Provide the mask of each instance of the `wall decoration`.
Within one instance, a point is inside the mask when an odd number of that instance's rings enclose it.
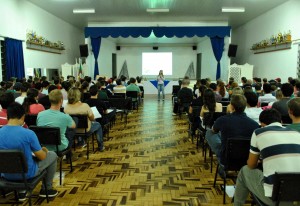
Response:
[[[266,39],[252,45],[252,50],[263,48],[265,47],[274,45],[279,44],[290,43],[292,41],[291,36],[291,31],[287,31],[289,32],[282,34],[280,31],[277,35],[273,35],[268,39]]]

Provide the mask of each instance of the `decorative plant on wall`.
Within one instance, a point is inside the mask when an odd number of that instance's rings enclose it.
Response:
[[[26,41],[27,43],[31,43],[36,44],[53,48],[61,49],[64,50],[65,48],[63,42],[59,41],[54,42],[50,41],[44,37],[42,36],[37,35],[35,31],[28,31],[26,35]]]
[[[291,38],[291,31],[287,31],[289,32],[282,34],[280,31],[277,35],[273,35],[268,39],[266,39],[252,45],[252,50],[258,49],[274,45],[279,44],[288,43],[292,41]]]

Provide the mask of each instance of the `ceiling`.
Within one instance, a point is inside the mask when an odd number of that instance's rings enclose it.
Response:
[[[269,10],[289,0],[26,0],[32,3],[67,22],[81,29],[89,25],[117,25],[130,26],[132,25],[137,26],[143,22],[153,26],[158,25],[163,22],[167,22],[173,26],[179,25],[184,26],[186,22],[190,22],[188,26],[193,26],[190,24],[214,24],[219,23],[231,26],[235,28],[242,25]],[[174,38],[170,39],[166,38],[157,39],[154,35],[146,39],[142,38],[134,39],[130,38],[124,39],[123,38],[111,39],[118,44],[135,44],[146,43],[157,44],[188,43],[192,44],[201,42],[201,38]],[[245,7],[245,13],[221,13],[221,7]],[[97,12],[94,14],[73,14],[73,9],[85,9],[92,8]],[[168,8],[171,10],[167,13],[150,13],[146,12],[146,8]]]

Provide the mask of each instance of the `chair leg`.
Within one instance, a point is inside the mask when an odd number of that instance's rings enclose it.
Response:
[[[223,193],[223,204],[226,204],[226,173],[224,170],[224,182],[223,186],[224,190]]]
[[[219,163],[216,168],[216,171],[214,181],[213,187],[215,188],[216,184],[217,177],[218,173]]]
[[[211,162],[211,172],[212,174],[213,164],[213,153],[210,148],[210,152]]]
[[[49,203],[48,190],[46,183],[46,177],[44,177],[43,180],[43,184],[45,188],[44,187],[46,194],[47,203]]]
[[[70,169],[71,167],[70,172],[73,172],[72,157],[72,153],[70,149],[69,159],[70,163]]]
[[[60,158],[60,169],[59,167],[60,173],[60,185],[62,185],[62,158]]]
[[[87,146],[87,151],[86,156],[87,154],[87,159],[89,159],[89,140],[88,139],[90,138],[86,138]]]
[[[32,194],[32,191],[29,191],[29,206],[32,206],[32,202],[31,198]]]

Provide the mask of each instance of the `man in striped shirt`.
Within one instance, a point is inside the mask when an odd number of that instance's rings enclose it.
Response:
[[[262,112],[259,118],[262,128],[256,129],[253,134],[251,139],[250,152],[247,164],[240,171],[238,176],[234,198],[234,206],[239,206],[243,205],[248,196],[249,192],[253,193],[258,198],[267,205],[271,206],[276,204],[271,199],[273,187],[273,183],[272,179],[274,176],[275,172],[299,172],[300,170],[300,147],[300,133],[295,130],[283,127],[281,124],[281,115],[276,109],[270,109]],[[261,156],[263,163],[263,171],[256,168]],[[292,205],[292,203],[287,203],[284,205]]]

